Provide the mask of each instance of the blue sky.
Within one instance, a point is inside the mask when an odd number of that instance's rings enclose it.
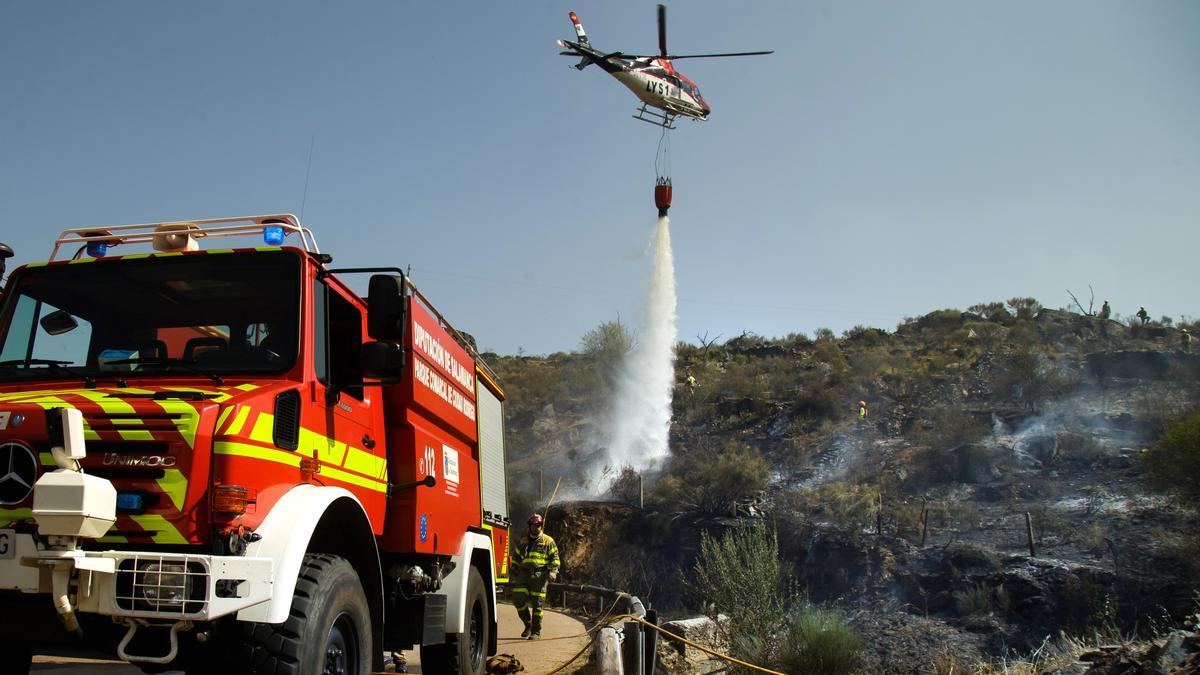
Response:
[[[618,317],[637,330],[651,261],[645,250],[655,222],[652,194],[658,129],[631,119],[635,97],[596,68],[575,72],[553,42],[573,35],[566,13],[573,8],[600,49],[647,52],[655,49],[654,2],[567,2],[7,3],[0,18],[0,240],[17,250],[17,263],[46,259],[54,236],[64,228],[278,212],[300,213],[338,265],[411,265],[413,279],[453,323],[499,353],[574,350],[585,330]],[[668,46],[675,53],[776,49],[769,57],[681,61],[678,68],[698,82],[715,111],[707,123],[680,122],[670,141],[676,205],[671,209],[681,340],[754,332],[768,336],[861,324],[893,329],[905,315],[1029,295],[1054,308],[1069,304],[1068,288],[1087,301],[1088,283],[1119,312],[1197,316],[1194,259],[1200,240],[1200,8],[1196,2],[701,2],[668,4]],[[303,194],[310,145],[314,148],[307,197]]]

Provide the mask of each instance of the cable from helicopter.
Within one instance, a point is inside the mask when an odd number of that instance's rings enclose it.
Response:
[[[664,126],[661,133],[655,161],[656,182],[655,189],[655,202],[660,218],[667,217],[667,212],[671,205],[672,193],[669,127]]]

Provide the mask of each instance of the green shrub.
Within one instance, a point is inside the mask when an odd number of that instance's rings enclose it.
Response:
[[[806,606],[789,614],[786,638],[783,644],[780,663],[784,670],[790,673],[820,673],[833,675],[858,672],[865,666],[860,639],[838,611]]]
[[[637,506],[639,502],[639,498],[642,487],[641,475],[630,466],[624,466],[608,488],[608,495],[616,501]]]
[[[1096,439],[1095,435],[1084,431],[1065,431],[1057,434],[1057,447],[1056,458],[1069,461],[1076,461],[1089,464],[1100,458],[1103,454],[1103,447]]]
[[[956,608],[960,616],[982,616],[991,614],[993,610],[992,593],[986,585],[980,583],[961,591],[953,592]]]
[[[1083,576],[1068,572],[1065,578],[1062,589],[1063,612],[1066,619],[1068,632],[1079,636],[1114,635],[1119,633],[1117,625],[1117,608],[1115,600],[1098,584]]]
[[[1063,510],[1059,507],[1039,503],[1030,507],[1029,512],[1032,526],[1036,538],[1039,544],[1049,535],[1065,537],[1071,533],[1071,528],[1064,516]]]
[[[783,575],[779,560],[777,534],[762,525],[728,530],[718,538],[702,532],[699,554],[695,562],[693,580],[684,580],[685,588],[693,600],[713,610],[713,616],[724,613],[728,618],[728,633],[736,656],[749,656],[743,649],[754,646],[752,640],[738,640],[739,636],[766,637],[777,633],[784,617]]]
[[[665,473],[653,487],[650,498],[674,510],[697,511],[725,515],[731,513],[733,504],[740,498],[757,493],[766,488],[769,477],[770,466],[760,451],[754,447],[730,440],[719,446],[702,446],[690,451],[676,450],[670,459]]]
[[[1167,429],[1156,445],[1142,454],[1140,465],[1150,485],[1155,488],[1173,495],[1183,502],[1193,506],[1200,505],[1200,408],[1188,414]]]
[[[875,524],[878,493],[875,488],[865,485],[853,485],[840,481],[834,481],[803,492],[801,498],[807,509],[830,519],[842,530],[860,531]]]

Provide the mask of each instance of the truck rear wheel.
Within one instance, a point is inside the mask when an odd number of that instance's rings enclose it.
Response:
[[[254,673],[276,675],[314,675],[327,673],[365,675],[371,672],[372,652],[371,618],[365,594],[358,576],[347,560],[329,554],[306,554],[296,585],[289,618],[282,624],[248,624],[242,652]]]
[[[486,661],[490,629],[489,604],[482,577],[475,567],[471,567],[468,575],[464,632],[447,636],[447,642],[442,645],[422,646],[420,653],[422,672],[441,673],[456,673],[460,675],[484,675],[486,671]]]
[[[19,675],[24,675],[30,672],[33,654],[27,646],[6,641],[0,643],[0,673],[13,673]]]

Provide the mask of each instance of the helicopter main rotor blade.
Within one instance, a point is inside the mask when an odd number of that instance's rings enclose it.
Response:
[[[658,33],[660,52],[660,57],[667,58],[666,39],[666,30],[665,26],[666,20],[666,10],[664,4],[657,4],[657,13]]]
[[[701,54],[695,55],[667,55],[663,57],[669,60],[674,60],[692,58],[705,58],[728,57],[742,56],[765,55],[774,53],[774,50],[769,50],[765,51],[742,52],[734,53]]]

